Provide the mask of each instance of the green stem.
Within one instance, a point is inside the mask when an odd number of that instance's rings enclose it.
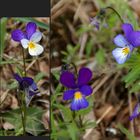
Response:
[[[119,13],[113,8],[109,6],[104,9],[111,9],[119,18],[122,23],[124,23],[124,22]]]
[[[17,93],[18,100],[20,105],[20,111],[21,111],[22,126],[23,126],[23,135],[25,135],[25,132],[27,132],[25,131],[25,123],[24,123],[24,113],[23,113],[23,100],[22,100],[22,94],[24,94],[21,92],[20,94],[19,93]],[[18,91],[19,92],[19,91]]]
[[[71,64],[73,65],[76,75],[77,77],[78,75],[77,74],[77,70],[76,65],[72,62]]]
[[[22,94],[22,107],[23,121],[23,125],[24,123],[23,128],[23,132],[25,133],[23,133],[25,137],[26,133],[26,107],[25,98],[25,94]]]
[[[21,111],[22,109],[21,113],[22,111],[22,116],[23,128],[23,134],[25,137],[26,133],[26,121],[25,116],[24,103],[24,94],[22,94],[22,100],[21,98],[22,102],[22,107]]]
[[[81,115],[79,115],[79,122],[81,129],[83,127],[83,123]]]
[[[26,76],[26,65],[24,53],[24,48],[22,46],[22,51],[23,59],[24,71],[24,76]]]
[[[75,111],[73,111],[72,116],[73,116],[73,120],[75,120],[76,115]]]
[[[25,91],[22,95],[22,100],[21,98],[22,102],[22,108],[23,122],[23,133],[25,137],[26,134],[26,108],[25,95],[26,97],[25,93],[26,95]],[[24,53],[24,48],[22,47],[23,63],[24,65],[24,75],[26,78],[26,65]]]

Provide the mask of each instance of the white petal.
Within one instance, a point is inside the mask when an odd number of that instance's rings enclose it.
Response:
[[[35,44],[35,48],[29,48],[29,54],[32,56],[37,56],[41,54],[44,50],[43,46],[39,45],[40,44]]]
[[[40,41],[42,37],[42,33],[38,31],[36,32],[31,36],[30,40],[36,43]]]
[[[112,53],[118,64],[123,64],[127,59],[128,57],[129,59],[130,53],[126,55],[123,53],[123,49],[125,48],[117,48],[113,50]]]
[[[25,49],[29,47],[28,46],[29,40],[25,39],[22,39],[21,42],[22,45]]]

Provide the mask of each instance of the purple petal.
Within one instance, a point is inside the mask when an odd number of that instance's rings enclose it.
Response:
[[[73,98],[75,91],[76,90],[67,90],[64,92],[63,99],[64,100],[69,100]]]
[[[65,72],[63,72],[60,77],[60,80],[61,84],[62,84],[68,88],[76,88],[75,79],[74,75],[71,73],[67,71]]]
[[[80,89],[81,93],[86,96],[89,96],[92,92],[92,88],[90,86],[86,85],[84,87],[83,85]]]
[[[21,82],[20,85],[21,90],[25,90],[25,89],[29,88],[30,84],[31,86],[33,82],[33,79],[28,77],[23,77]]]
[[[82,68],[79,70],[78,81],[78,85],[79,87],[84,85],[88,85],[86,84],[91,80],[92,76],[92,73],[90,69],[88,68]]]
[[[123,23],[122,28],[125,34],[126,38],[127,39],[129,43],[133,45],[133,47],[137,47],[140,46],[140,31],[134,31],[132,25],[127,23],[125,24],[124,25]]]
[[[127,23],[126,23],[122,25],[122,28],[127,39],[128,39],[128,38],[130,34],[133,30],[133,28],[131,24]]]
[[[33,96],[39,93],[41,93],[37,90],[35,91],[29,90],[29,96]]]
[[[29,22],[26,27],[27,38],[30,39],[30,38],[36,31],[37,26],[36,25],[34,22]]]
[[[20,83],[21,83],[23,79],[22,80],[22,76],[21,78],[16,72],[14,75],[14,78]]]
[[[23,77],[23,81],[27,83],[29,86],[33,84],[33,82],[34,82],[32,78],[28,77]]]
[[[36,84],[33,80],[32,82],[34,82],[28,87],[29,95],[30,96],[34,96],[36,94],[40,93]],[[30,81],[31,83],[31,78]]]
[[[35,91],[39,89],[38,88],[35,82],[33,82],[30,87],[33,87],[31,88]]]
[[[139,116],[140,114],[140,103],[137,103],[132,114],[129,118],[130,121]]]
[[[19,42],[24,38],[25,38],[25,36],[23,32],[21,30],[17,29],[17,30],[12,31],[11,36],[13,40]]]
[[[71,110],[76,111],[83,109],[88,107],[89,105],[88,101],[83,97],[82,98],[78,100],[74,99],[73,100],[71,104]]]
[[[140,45],[140,31],[135,31],[131,32],[131,33],[127,38],[127,39],[133,46],[134,47],[139,47]]]

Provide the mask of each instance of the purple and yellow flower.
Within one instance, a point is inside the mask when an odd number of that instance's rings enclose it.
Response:
[[[135,105],[134,110],[132,114],[129,118],[130,121],[139,116],[140,114],[140,103],[139,102]]]
[[[14,74],[14,78],[16,79],[19,84],[19,86],[20,90],[24,91],[26,94],[26,104],[28,104],[30,99],[31,99],[31,97],[39,93],[40,93],[36,84],[32,78],[28,77],[23,77],[19,76],[16,72],[16,74]]]
[[[119,47],[115,49],[112,52],[113,56],[116,60],[118,64],[122,64],[125,63],[125,62],[130,56],[134,48],[140,46],[140,31],[134,31],[134,30],[131,24],[126,23],[122,25],[122,28],[124,32],[124,35],[120,34],[118,35],[114,38],[114,43]]]
[[[88,83],[91,79],[92,77],[92,73],[90,69],[86,68],[81,68],[79,71],[77,79],[75,78],[74,74],[68,71],[65,71],[61,74],[60,79],[61,84],[68,88],[69,89],[65,91],[63,97],[64,100],[68,100],[72,99],[71,107],[72,108],[70,109],[75,111],[83,109],[88,107],[89,105],[89,104],[85,97],[91,95],[92,93],[92,89],[88,84]]]
[[[14,30],[11,35],[13,40],[19,42],[20,42],[23,47],[23,48],[27,49],[28,47],[29,54],[32,56],[36,56],[40,55],[43,51],[44,50],[43,46],[42,46],[39,44],[37,43],[40,41],[42,37],[42,33],[38,31],[36,31],[37,27],[35,23],[31,22],[29,22],[26,26],[26,33],[25,33],[18,29]]]

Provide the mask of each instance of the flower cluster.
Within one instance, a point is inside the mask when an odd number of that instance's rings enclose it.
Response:
[[[114,39],[114,43],[118,46],[119,46],[119,47],[113,50],[112,53],[118,64],[122,64],[126,62],[126,61],[130,56],[134,48],[140,46],[140,31],[134,31],[134,30],[131,24],[125,23],[122,26],[123,32],[124,30],[124,35],[120,34],[115,37]]]
[[[44,50],[43,46],[42,46],[39,44],[37,43],[41,40],[42,36],[42,33],[38,31],[36,31],[37,27],[35,23],[33,22],[29,22],[26,26],[26,31],[25,33],[18,29],[14,30],[13,32],[12,30],[12,35],[11,35],[13,40],[19,42],[20,42],[23,47],[23,48],[27,49],[28,47],[29,54],[32,56],[36,56],[40,55],[43,51]]]
[[[74,74],[68,71],[66,71],[62,72],[61,77],[60,75],[60,80],[61,84],[65,86],[65,87],[69,89],[65,91],[63,97],[64,100],[68,100],[73,99],[71,105],[71,110],[77,111],[78,110],[86,108],[90,105],[89,104],[85,97],[91,95],[92,93],[92,89],[88,84],[88,83],[91,79],[92,77],[92,73],[90,69],[86,68],[81,68],[79,71],[77,79],[76,79]]]
[[[39,93],[38,87],[37,86],[33,79],[29,77],[23,77],[19,76],[16,72],[16,74],[14,74],[14,78],[18,81],[19,85],[19,89],[25,92],[26,96],[26,104],[28,105],[31,98],[33,96]]]

